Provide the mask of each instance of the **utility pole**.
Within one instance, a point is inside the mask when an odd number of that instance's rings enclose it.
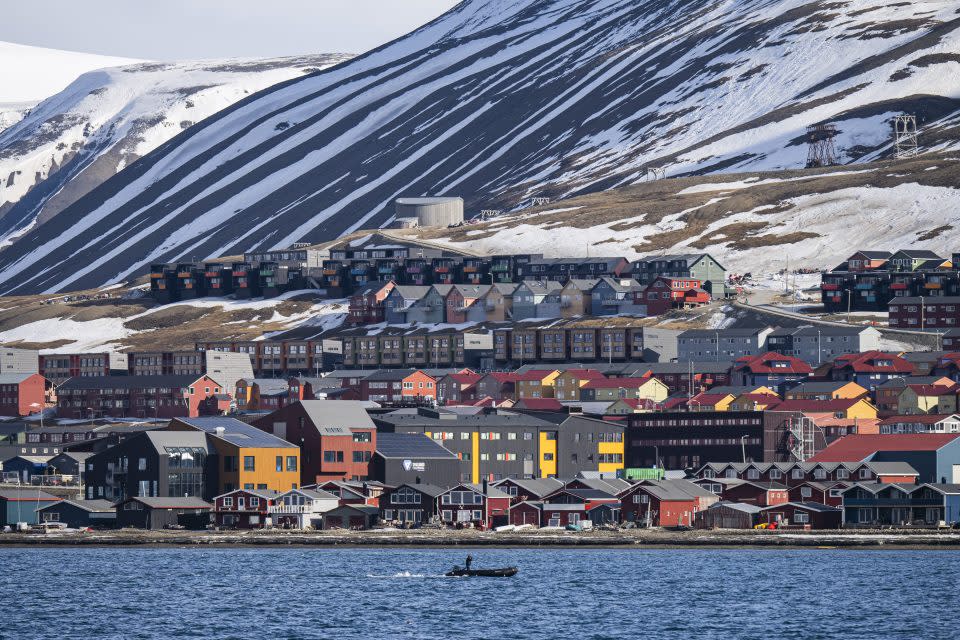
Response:
[[[921,331],[925,331],[925,309],[924,296],[920,296],[920,325]]]
[[[821,329],[818,328],[817,332],[818,338],[817,345],[818,343],[818,365],[822,364],[822,348],[821,333]]]
[[[852,290],[848,289],[846,290],[847,296],[847,308],[846,321],[849,325],[850,321],[851,301]]]

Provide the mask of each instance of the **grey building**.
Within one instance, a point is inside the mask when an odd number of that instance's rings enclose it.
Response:
[[[712,329],[699,329],[684,331],[677,336],[677,360],[682,361],[733,360],[741,357],[757,355],[766,352],[766,339],[774,329],[767,327],[762,328]]]
[[[771,331],[767,336],[766,351],[772,351],[785,355],[797,357],[813,365],[831,361],[838,356],[846,354],[880,350],[880,332],[874,327],[843,327],[824,325],[782,328]]]
[[[385,319],[388,324],[402,324],[407,322],[407,310],[424,297],[431,290],[431,286],[396,285],[386,297],[384,301],[385,311]]]
[[[248,354],[210,350],[204,353],[205,368],[204,372],[219,383],[223,388],[231,391],[235,389],[238,381],[242,379],[254,377],[251,360]]]
[[[513,320],[520,320],[538,317],[558,317],[560,312],[560,302],[559,294],[563,286],[560,282],[544,280],[525,280],[518,285],[513,294],[512,313]],[[548,297],[554,293],[554,304],[550,306],[541,306],[545,303],[549,304]],[[553,313],[549,316],[540,316],[539,313]]]
[[[455,454],[424,434],[409,433],[378,432],[376,442],[376,449],[370,461],[370,479],[381,482],[389,486],[397,486],[401,484],[422,482],[445,487],[452,486],[460,482],[460,461]]]
[[[677,330],[665,329],[657,327],[643,327],[633,332],[633,356],[637,357],[639,349],[645,362],[667,362],[678,359],[678,338],[681,332]]]
[[[595,316],[614,315],[620,313],[623,308],[633,306],[632,294],[635,290],[639,290],[640,286],[635,280],[606,277],[601,277],[591,291],[591,315]]]
[[[131,527],[147,529],[164,529],[176,524],[190,529],[203,529],[210,521],[210,513],[213,507],[210,503],[196,497],[147,497],[137,496],[128,498],[116,504],[116,524],[120,527]]]
[[[464,203],[461,197],[421,197],[419,198],[398,198],[395,202],[396,219],[416,218],[419,226],[428,227],[443,227],[464,222]]]
[[[0,348],[0,374],[34,374],[39,373],[39,352],[34,350],[11,348]]]
[[[406,313],[406,322],[413,323],[441,323],[445,321],[445,310],[446,298],[453,286],[449,284],[435,284],[429,288],[425,295],[408,307]]]

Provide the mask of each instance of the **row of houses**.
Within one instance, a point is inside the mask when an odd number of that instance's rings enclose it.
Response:
[[[563,283],[551,280],[524,280],[518,283],[399,285],[393,281],[376,281],[360,287],[350,296],[347,324],[449,324],[518,321],[534,318],[566,318],[622,315],[657,316],[674,309],[689,309],[708,304],[712,298],[698,279],[659,276],[645,286],[634,280],[605,277],[594,279],[570,279]]]
[[[542,254],[517,254],[475,256],[374,233],[324,246],[299,244],[287,249],[247,253],[242,261],[226,262],[216,261],[150,265],[150,295],[163,303],[206,296],[271,297],[290,290],[314,289],[334,298],[350,296],[374,281],[392,281],[399,285],[414,286],[519,283],[525,280],[564,282],[573,279],[633,279],[646,286],[658,276],[698,280],[716,298],[725,298],[725,269],[708,254],[666,255],[629,261],[622,257],[545,258]]]
[[[960,329],[960,272],[958,268],[959,253],[946,258],[928,250],[901,250],[896,252],[878,251],[858,251],[842,264],[823,274],[820,288],[822,301],[827,312],[862,311],[889,311],[889,327],[916,330],[936,330],[941,333]]]

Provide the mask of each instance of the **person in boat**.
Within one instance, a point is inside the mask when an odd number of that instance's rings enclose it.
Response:
[[[473,560],[472,555],[468,554],[465,561],[466,569],[470,571],[471,567]]]

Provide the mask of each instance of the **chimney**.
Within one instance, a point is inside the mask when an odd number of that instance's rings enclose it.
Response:
[[[215,433],[217,437],[223,437],[225,433],[225,428],[221,426],[219,426],[215,428]]]
[[[485,477],[482,482],[482,488],[483,494],[485,497],[488,493],[488,479]]]
[[[418,474],[415,479],[415,484],[421,484],[421,478]]]

